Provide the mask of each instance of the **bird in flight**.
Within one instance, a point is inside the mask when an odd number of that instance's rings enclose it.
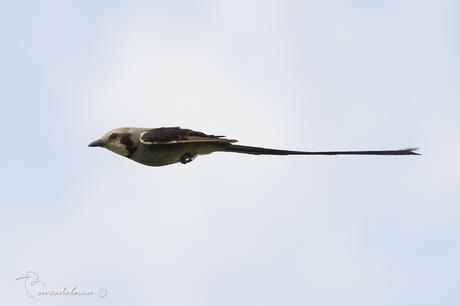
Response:
[[[234,144],[237,140],[225,138],[225,136],[220,136],[210,135],[189,129],[183,129],[179,127],[143,128],[139,128],[125,127],[112,130],[105,134],[101,138],[90,143],[88,147],[102,147],[139,163],[149,166],[163,166],[178,163],[186,164],[194,160],[196,156],[208,154],[215,152],[228,152],[258,155],[421,155],[415,152],[416,148],[412,148],[397,150],[355,151],[299,151],[285,150],[239,145]]]

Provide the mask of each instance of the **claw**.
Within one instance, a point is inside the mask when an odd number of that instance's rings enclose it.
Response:
[[[184,153],[182,157],[181,156],[180,161],[182,164],[186,164],[194,160],[196,156],[196,154],[188,153],[189,152],[185,153]]]

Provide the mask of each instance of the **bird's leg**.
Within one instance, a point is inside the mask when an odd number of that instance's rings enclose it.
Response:
[[[194,160],[196,156],[196,154],[194,154],[187,152],[188,153],[184,153],[182,157],[181,156],[180,161],[182,164],[186,164]]]

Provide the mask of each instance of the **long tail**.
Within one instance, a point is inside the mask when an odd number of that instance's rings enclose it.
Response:
[[[319,151],[315,152],[307,151],[300,151],[282,150],[266,148],[237,145],[231,145],[225,146],[222,151],[248,154],[259,155],[421,155],[415,152],[418,148],[412,148],[396,150],[382,150],[360,151]]]

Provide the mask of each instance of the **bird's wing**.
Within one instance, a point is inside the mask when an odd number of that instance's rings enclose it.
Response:
[[[237,140],[223,138],[223,136],[208,135],[204,133],[187,129],[183,129],[179,127],[162,127],[145,131],[140,134],[140,143],[151,145],[156,144],[172,144],[179,143],[202,142],[209,142],[232,143],[237,142]]]

